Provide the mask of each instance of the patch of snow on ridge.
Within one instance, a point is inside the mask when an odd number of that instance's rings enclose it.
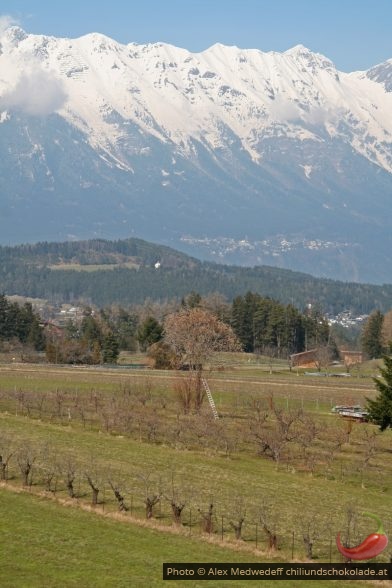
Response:
[[[309,165],[300,165],[301,168],[303,168],[305,176],[309,179],[313,170],[313,166]]]

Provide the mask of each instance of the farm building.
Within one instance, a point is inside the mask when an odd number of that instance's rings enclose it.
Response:
[[[362,352],[358,351],[354,351],[340,350],[340,356],[343,363],[347,366],[355,365],[363,362],[363,356]]]
[[[298,367],[313,368],[317,367],[318,363],[318,349],[314,349],[290,355],[290,361],[292,367]]]
[[[319,368],[321,364],[327,365],[330,361],[330,356],[328,359],[328,352],[322,348],[320,349],[314,349],[299,353],[293,354],[290,357],[291,367],[315,368]],[[363,359],[363,353],[356,351],[340,350],[339,353],[341,361],[346,366],[350,366],[362,363]]]

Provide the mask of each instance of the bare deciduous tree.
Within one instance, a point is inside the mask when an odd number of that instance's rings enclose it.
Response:
[[[151,472],[146,473],[139,473],[138,478],[142,481],[143,485],[143,490],[145,509],[146,518],[149,519],[153,517],[153,510],[154,506],[160,502],[162,495],[160,479],[158,485],[158,491],[152,491],[151,488],[152,485],[156,487],[156,485],[151,479]]]
[[[0,479],[4,481],[8,479],[8,472],[9,464],[16,451],[12,439],[5,435],[0,436]]]
[[[214,505],[212,501],[209,505],[208,509],[205,513],[199,509],[198,510],[202,518],[202,528],[203,532],[210,534],[213,532],[214,524]]]
[[[61,471],[64,477],[65,483],[69,497],[72,498],[76,498],[75,487],[75,482],[77,478],[78,474],[78,465],[74,457],[70,454],[65,456],[60,466]]]
[[[100,469],[95,462],[92,456],[90,465],[85,468],[84,474],[88,484],[90,486],[92,493],[91,498],[91,502],[94,507],[98,504],[98,498],[100,490],[102,483],[102,478]]]
[[[229,523],[230,527],[234,530],[236,540],[242,540],[242,531],[243,525],[245,521],[246,515],[246,508],[242,497],[237,499],[234,508],[233,516],[230,518]]]
[[[189,378],[182,383],[176,385],[177,396],[184,413],[189,412],[191,404],[197,413],[200,410],[205,394],[202,384],[202,374],[205,363],[215,351],[235,351],[240,350],[240,345],[231,327],[221,321],[211,313],[198,307],[184,309],[167,317],[164,324],[164,334],[165,342],[169,345],[177,359],[177,368],[183,367],[189,370]]]
[[[236,351],[240,350],[240,345],[231,327],[219,320],[216,316],[205,310],[197,308],[184,309],[177,313],[169,315],[166,319],[164,325],[164,334],[165,340],[172,348],[178,359],[179,365],[187,364],[191,370],[201,371],[206,361],[210,358],[212,353],[218,351]]]
[[[46,491],[50,492],[54,492],[56,485],[56,481],[59,470],[58,458],[54,450],[47,444],[41,449],[40,460],[40,469],[41,473],[44,483]]]
[[[153,517],[153,507],[160,502],[161,498],[162,497],[158,494],[155,494],[151,495],[146,495],[144,500],[146,512],[146,518],[149,519]]]
[[[363,453],[361,461],[359,468],[361,476],[361,485],[363,489],[365,487],[364,482],[364,477],[366,472],[370,466],[371,459],[380,451],[378,444],[379,431],[369,427],[369,425],[361,429],[361,437],[363,441]]]
[[[263,529],[267,537],[267,542],[269,550],[274,551],[278,549],[278,534],[279,514],[279,510],[275,508],[268,500],[264,500],[261,505],[259,509],[259,519]]]
[[[38,451],[36,447],[30,442],[26,441],[18,448],[16,454],[16,458],[22,477],[23,485],[28,486],[32,484],[32,472],[33,466],[38,456]]]
[[[343,545],[347,546],[352,544],[356,544],[359,538],[358,531],[358,505],[354,502],[349,502],[345,505],[344,516],[344,526],[342,538]]]
[[[111,488],[118,503],[118,508],[120,512],[125,512],[129,510],[129,509],[125,503],[125,499],[121,492],[120,487],[120,482],[114,480],[112,476],[109,476],[108,483]]]
[[[323,368],[327,370],[331,362],[333,357],[333,353],[331,348],[327,345],[321,346],[316,349],[314,357],[316,367],[320,372]]]
[[[185,508],[187,501],[183,496],[184,492],[183,490],[180,492],[175,484],[175,474],[173,470],[171,473],[171,496],[165,496],[165,498],[170,504],[172,512],[173,522],[177,525],[183,524],[181,519],[183,510]],[[180,499],[180,494],[182,495]]]
[[[301,530],[303,542],[306,550],[306,556],[309,560],[314,558],[314,545],[324,536],[325,536],[328,530],[328,525],[317,512],[307,512],[303,514],[301,519],[299,522]]]

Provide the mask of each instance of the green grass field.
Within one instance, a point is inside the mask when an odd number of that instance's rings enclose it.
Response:
[[[302,535],[307,524],[314,536],[314,561],[342,561],[333,543],[338,530],[344,531],[348,512],[355,512],[355,539],[374,531],[373,523],[359,514],[363,511],[375,512],[382,518],[387,534],[392,535],[391,495],[392,491],[392,432],[379,433],[374,425],[355,425],[347,436],[344,422],[330,412],[331,405],[365,401],[365,397],[374,395],[374,385],[370,378],[314,378],[292,373],[272,373],[241,367],[241,362],[234,368],[207,374],[221,417],[217,423],[212,422],[207,404],[199,415],[179,416],[174,389],[177,376],[169,372],[3,365],[0,369],[0,444],[14,453],[7,472],[8,480],[1,490],[1,586],[167,586],[180,584],[161,581],[162,561],[269,561],[307,561]],[[304,460],[300,443],[288,443],[279,462],[260,455],[247,437],[255,401],[272,402],[283,410],[294,411],[303,408],[317,426],[318,436],[309,451],[318,464],[314,469]],[[102,418],[90,408],[84,422],[75,408],[75,400],[91,402],[97,392],[102,415],[125,389],[132,402],[119,408],[130,412],[136,427],[123,434],[114,423],[104,429]],[[28,492],[16,493],[22,486],[20,467],[16,457],[22,446],[35,454]],[[331,430],[346,434],[347,438],[330,464],[325,450]],[[279,537],[279,550],[270,554],[260,516],[262,511]],[[180,530],[174,533],[169,499],[174,496],[185,503]],[[122,521],[116,520],[118,504],[107,481],[117,482],[129,509]],[[76,499],[69,499],[65,483],[65,462],[74,461]],[[97,514],[83,511],[91,502],[91,489],[85,478],[90,473],[99,489]],[[157,493],[163,497],[154,508],[152,521],[145,521],[145,495]],[[193,427],[191,443],[180,442],[165,433],[181,421],[181,436]],[[202,533],[202,514],[214,503],[213,533]],[[235,541],[232,525],[241,513],[245,514],[242,541]],[[224,436],[236,438],[229,453],[221,449]],[[52,491],[45,494],[45,478],[53,467]],[[148,380],[149,397],[144,398],[140,386]],[[389,561],[391,551],[387,549],[376,561]],[[201,586],[218,586],[224,582],[201,582]],[[44,407],[38,405],[39,398],[46,398]],[[62,400],[55,411],[59,390]],[[267,420],[267,429],[275,423]]]
[[[253,563],[266,560],[253,554],[236,552],[214,544],[174,535],[82,511],[76,508],[68,508],[46,499],[39,498],[28,493],[14,493],[0,487],[0,550],[1,588],[69,588],[73,587],[96,588],[130,588],[192,586],[219,588],[227,586],[227,582],[219,581],[162,581],[162,563],[167,562],[214,562]],[[334,588],[342,586],[342,582],[328,581],[312,581],[313,588],[325,585]],[[249,586],[249,582],[233,581],[229,584],[235,588]],[[350,586],[356,588],[369,586],[367,582],[350,582]],[[285,588],[298,587],[301,583],[284,581]],[[266,588],[271,588],[277,583],[266,580],[261,583]]]

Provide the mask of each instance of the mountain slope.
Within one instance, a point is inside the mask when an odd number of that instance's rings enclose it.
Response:
[[[152,300],[167,300],[184,297],[192,291],[205,295],[223,294],[229,300],[250,290],[272,298],[286,304],[291,304],[302,310],[310,303],[333,315],[348,309],[356,315],[371,312],[375,307],[385,312],[392,307],[392,286],[349,283],[317,278],[307,274],[265,266],[250,268],[203,262],[167,247],[136,239],[111,241],[96,239],[90,241],[55,243],[41,243],[11,247],[0,247],[0,291],[8,295],[18,295],[49,300],[56,303],[63,302],[93,304],[101,307],[116,304],[127,305]]]
[[[391,76],[392,60],[364,72],[342,73],[328,59],[299,45],[282,54],[215,45],[198,55],[166,44],[123,45],[96,33],[72,40],[27,34],[17,27],[10,27],[0,40],[0,231],[2,243],[61,238],[138,236],[164,242],[210,259],[253,264],[264,262],[350,280],[387,281],[392,271],[391,241],[392,147],[392,97]]]

